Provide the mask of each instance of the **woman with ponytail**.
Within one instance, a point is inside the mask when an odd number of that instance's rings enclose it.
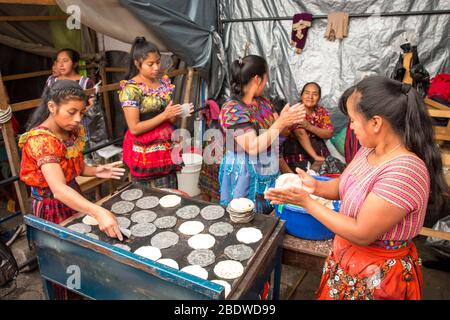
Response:
[[[317,295],[318,299],[421,299],[423,284],[421,268],[413,238],[418,235],[423,225],[429,200],[438,207],[442,207],[449,196],[449,189],[443,176],[441,155],[434,140],[431,119],[416,90],[410,86],[397,81],[374,75],[359,82],[347,101],[346,109],[351,122],[351,127],[362,147],[340,178],[325,182],[316,181],[300,169],[296,169],[303,182],[303,188],[293,188],[286,190],[270,189],[265,196],[274,203],[291,203],[304,207],[308,212],[336,234],[331,252],[325,264],[323,276]],[[330,199],[341,199],[341,212],[336,213],[313,200],[310,194]]]
[[[226,205],[233,199],[244,197],[252,200],[255,204],[255,212],[269,214],[273,209],[268,202],[264,200],[264,193],[274,182],[279,175],[279,163],[278,148],[271,148],[272,144],[278,142],[279,135],[284,130],[294,125],[300,124],[305,118],[305,108],[298,104],[291,107],[287,104],[278,116],[269,100],[262,96],[264,90],[268,80],[268,70],[266,61],[261,56],[249,55],[242,59],[235,60],[231,66],[231,86],[232,96],[224,103],[219,116],[219,123],[227,138],[225,155],[220,166],[219,173],[221,204]]]
[[[123,144],[123,159],[129,168],[133,180],[147,186],[161,188],[177,188],[176,171],[180,170],[181,166],[173,161],[171,154],[175,146],[171,140],[174,129],[174,123],[183,112],[182,107],[178,104],[173,104],[172,99],[175,86],[171,84],[169,77],[165,75],[161,77],[161,56],[157,47],[142,37],[137,37],[131,49],[129,70],[125,80],[120,83],[119,97],[128,127]],[[193,108],[191,104],[191,113]]]
[[[122,240],[122,236],[119,230],[117,222],[113,214],[107,210],[87,200],[80,194],[80,190],[75,180],[76,176],[96,176],[100,178],[112,178],[119,179],[124,173],[124,169],[116,167],[121,163],[114,163],[96,167],[92,167],[85,164],[83,158],[83,149],[85,141],[85,132],[80,123],[86,108],[86,97],[81,87],[75,82],[68,80],[60,80],[51,87],[46,89],[42,98],[42,105],[36,109],[27,125],[28,131],[20,137],[19,146],[22,150],[22,156],[20,178],[26,184],[31,187],[31,194],[33,214],[51,222],[59,223],[65,220],[77,212],[84,212],[93,217],[99,222],[99,228],[111,237],[116,237]]]

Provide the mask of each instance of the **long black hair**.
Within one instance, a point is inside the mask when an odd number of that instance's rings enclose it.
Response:
[[[373,116],[377,115],[387,120],[393,129],[402,139],[404,144],[408,150],[416,154],[419,158],[423,160],[430,173],[431,190],[430,191],[430,199],[438,208],[442,208],[446,201],[449,195],[449,188],[445,180],[443,173],[443,167],[441,155],[434,139],[434,135],[432,127],[432,122],[424,103],[417,93],[416,89],[409,85],[404,84],[398,81],[379,76],[372,76],[364,79],[357,84],[355,90],[361,96],[356,101],[355,109],[367,119],[371,119]]]
[[[78,83],[72,80],[58,80],[50,87],[46,87],[42,95],[42,102],[40,106],[36,108],[29,120],[26,127],[28,131],[41,124],[49,117],[50,113],[48,106],[49,101],[52,101],[58,106],[63,103],[73,100],[80,100],[86,102],[86,96],[83,90]]]
[[[124,77],[128,80],[132,78],[137,75],[139,71],[135,63],[141,64],[147,57],[151,53],[156,53],[160,56],[160,52],[156,45],[148,41],[147,41],[145,37],[136,37],[132,46],[130,53],[130,59],[129,68],[127,73]]]
[[[60,53],[65,52],[66,52],[69,57],[71,60],[74,66],[75,72],[78,73],[79,73],[79,64],[80,56],[79,52],[71,48],[65,48],[61,49],[57,52],[56,57],[57,58]]]
[[[319,92],[319,101],[321,97],[321,88],[319,84],[315,82],[309,82],[305,84],[302,89],[300,93],[300,100],[305,90],[308,85],[315,85]]]
[[[245,57],[237,59],[231,64],[231,79],[230,83],[232,96],[240,100],[243,94],[243,89],[251,80],[254,76],[258,76],[262,77],[266,74],[268,69],[266,60],[260,56],[254,55],[249,55]]]
[[[347,89],[344,92],[341,96],[338,102],[338,106],[341,112],[347,116],[348,116],[347,106],[347,101],[348,99],[355,90],[356,88],[356,86],[352,86]]]

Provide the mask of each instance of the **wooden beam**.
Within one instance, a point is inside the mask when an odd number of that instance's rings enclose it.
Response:
[[[43,5],[56,6],[57,4],[55,0],[0,0],[0,4],[10,4],[29,5]]]
[[[182,104],[183,103],[189,103],[191,90],[192,86],[194,71],[194,69],[190,67],[189,66],[187,76],[185,90],[183,100]],[[186,117],[181,119],[181,129],[186,129],[187,125],[187,119]]]
[[[0,16],[0,22],[22,22],[41,21],[56,21],[65,20],[69,17],[67,16]]]
[[[4,140],[11,172],[13,176],[20,176],[20,162],[19,151],[17,146],[14,132],[11,120],[1,125],[3,138]],[[14,182],[14,185],[19,203],[20,210],[23,214],[27,214],[31,213],[29,204],[28,199],[28,193],[25,184],[20,180]],[[0,72],[0,110],[7,110],[9,105],[8,104],[8,99]]]
[[[419,234],[425,236],[427,236],[437,238],[444,240],[450,241],[450,232],[439,231],[432,229],[424,227],[423,227],[420,232]]]
[[[450,107],[449,110],[444,110],[430,109],[428,110],[431,117],[435,117],[450,118]]]
[[[438,102],[428,98],[425,98],[424,101],[425,104],[430,107],[442,110],[450,110],[450,108]]]
[[[43,71],[38,71],[34,72],[11,75],[3,77],[3,82],[10,81],[24,79],[37,77],[51,75],[53,71],[49,70],[45,70]]]
[[[113,129],[112,131],[113,126],[112,124],[111,109],[109,95],[108,91],[103,94],[104,105],[106,114],[106,120],[108,135],[108,136],[111,140],[113,136]],[[100,74],[102,81],[103,85],[107,85],[107,75],[104,68],[100,67]]]

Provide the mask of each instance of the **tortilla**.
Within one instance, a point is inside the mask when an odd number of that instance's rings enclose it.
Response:
[[[121,193],[121,198],[126,201],[133,201],[138,199],[142,197],[143,195],[143,191],[139,189],[129,189],[131,190],[127,190]]]
[[[181,203],[181,197],[176,195],[166,195],[159,200],[159,204],[163,207],[166,208],[170,208],[175,207]]]
[[[161,251],[157,248],[150,246],[145,246],[138,248],[134,253],[143,257],[153,260],[157,260],[162,257]]]
[[[89,237],[94,239],[99,240],[99,236],[95,234],[91,233],[86,233],[85,235]]]
[[[262,238],[262,234],[260,230],[256,228],[252,227],[248,227],[250,228],[242,228],[237,232],[236,237],[238,241],[247,244],[255,243],[261,240]]]
[[[199,249],[208,249],[214,246],[215,242],[215,238],[212,236],[208,234],[198,234],[188,239],[188,245],[192,248],[196,250]]]
[[[165,265],[173,268],[179,270],[179,266],[177,262],[175,260],[166,258],[167,259],[160,259],[156,261],[158,262]]]
[[[82,223],[77,223],[70,226],[68,226],[68,229],[72,230],[72,231],[84,234],[89,233],[92,231],[92,227],[89,225]]]
[[[213,282],[220,285],[224,287],[225,291],[225,296],[226,298],[229,294],[231,290],[231,286],[228,282],[221,280],[212,280],[212,282]]]
[[[231,209],[232,210],[237,213],[243,213],[248,212],[253,210],[255,206],[253,202],[249,199],[245,198],[238,198],[232,200],[229,205]]]
[[[206,220],[216,220],[224,216],[225,213],[225,209],[223,207],[216,205],[210,205],[203,208],[200,213],[202,217]]]
[[[187,205],[189,206],[185,206],[177,210],[176,215],[181,218],[186,220],[195,218],[200,212],[200,208],[198,206],[194,205]]]
[[[157,217],[157,215],[155,212],[148,210],[139,210],[141,211],[134,212],[131,216],[131,221],[132,221],[136,223],[145,223],[143,222],[149,223],[153,222]]]
[[[131,248],[129,246],[122,244],[115,244],[114,246],[122,249],[127,251],[131,251]]]
[[[224,249],[224,254],[230,259],[238,261],[244,261],[248,259],[253,256],[254,252],[252,248],[248,246],[243,244],[238,244],[240,245],[233,245],[229,246]]]
[[[165,231],[160,233],[159,233],[152,237],[151,241],[151,245],[159,249],[165,249],[173,246],[177,244],[179,240],[179,236],[175,233],[171,231]]]
[[[192,265],[198,265],[202,267],[205,267],[214,263],[216,258],[214,253],[212,250],[204,249],[198,249],[200,250],[195,250],[190,253],[187,257],[188,263]]]
[[[127,201],[119,201],[115,203],[114,203],[111,208],[111,211],[116,214],[125,214],[132,211],[134,208],[134,203]]]
[[[91,216],[87,215],[83,218],[82,223],[83,221],[83,223],[88,225],[95,226],[99,224],[97,220]]]
[[[136,206],[141,209],[150,209],[154,208],[159,205],[159,200],[157,197],[153,196],[147,196],[140,199],[136,202]]]
[[[208,279],[208,271],[201,267],[197,265],[191,265],[183,268],[179,271],[182,271],[206,280]]]
[[[150,223],[140,223],[134,225],[130,228],[131,234],[135,237],[144,237],[148,236],[152,234],[156,231],[156,227],[154,224]]]
[[[219,278],[228,279],[235,279],[239,277],[243,274],[244,268],[242,264],[240,262],[231,260],[226,260],[218,263],[214,268],[214,272]]]
[[[183,234],[191,236],[194,235],[198,234],[203,231],[205,227],[204,227],[203,223],[202,223],[198,221],[188,221],[183,223],[179,226],[178,231]]]
[[[226,222],[219,222],[212,224],[209,228],[209,233],[213,234],[215,236],[224,236],[233,232],[233,228],[234,229],[232,225]]]
[[[177,218],[173,216],[166,216],[157,219],[154,221],[154,225],[158,228],[162,229],[166,229],[171,228],[175,226],[177,222]]]
[[[118,224],[119,228],[127,229],[131,224],[131,220],[125,217],[119,216],[121,217],[116,217]]]

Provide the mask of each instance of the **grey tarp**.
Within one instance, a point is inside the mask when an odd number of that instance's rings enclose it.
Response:
[[[314,15],[326,15],[335,11],[344,11],[351,14],[364,13],[374,13],[372,17],[350,18],[348,37],[341,41],[330,42],[324,38],[327,23],[327,19],[313,19],[312,26],[309,30],[304,51],[298,55],[290,45],[292,20],[242,22],[224,23],[223,35],[227,57],[229,62],[243,55],[246,44],[250,44],[249,53],[261,55],[267,59],[270,69],[268,95],[272,98],[278,97],[293,101],[298,100],[301,87],[307,82],[316,80],[322,87],[322,104],[331,111],[333,123],[339,128],[343,126],[346,120],[337,109],[337,101],[344,90],[365,76],[375,74],[390,76],[398,57],[400,50],[399,45],[405,42],[406,37],[416,42],[418,46],[419,58],[431,75],[450,71],[450,22],[449,15],[429,15],[381,17],[376,13],[433,10],[450,10],[450,1],[442,0],[413,1],[405,0],[381,1],[370,0],[365,1],[355,0],[344,1],[314,0],[303,1],[285,0],[259,1],[249,0],[220,0],[220,19],[264,18],[291,17],[297,13],[308,12]]]
[[[150,0],[142,1],[120,0],[120,3],[136,15],[148,28],[154,32],[167,48],[190,66],[198,69],[203,78],[208,82],[209,88],[209,96],[215,96],[218,94],[222,84],[225,72],[225,67],[224,54],[221,40],[215,30],[216,18],[217,17],[215,1],[207,0],[190,1],[178,0],[168,0],[162,1]]]

